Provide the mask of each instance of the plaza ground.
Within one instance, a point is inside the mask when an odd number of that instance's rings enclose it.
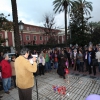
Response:
[[[90,76],[87,74],[79,73],[71,71],[70,70],[70,74],[66,76],[66,82],[61,78],[60,78],[58,74],[57,76],[56,70],[52,70],[51,72],[45,74],[45,75],[35,77],[37,78],[38,87],[38,91],[39,95],[38,93],[39,98],[38,100],[85,100],[86,97],[91,94],[100,94],[100,79],[99,74],[97,77],[91,76]],[[16,89],[10,90],[10,94],[6,94],[2,91],[0,91],[0,95],[1,95],[4,97],[0,100],[19,100],[17,87]],[[66,94],[64,96],[60,95],[56,92],[55,93],[52,87],[53,85],[60,86],[65,86],[67,91],[66,90]],[[37,100],[36,86],[37,85],[35,85],[32,92],[32,96],[33,100]]]

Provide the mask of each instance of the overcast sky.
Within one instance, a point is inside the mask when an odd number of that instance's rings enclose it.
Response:
[[[53,10],[53,6],[52,2],[55,0],[16,0],[17,2],[18,18],[18,20],[22,20],[24,23],[29,24],[40,26],[43,26],[43,16],[47,13],[54,14]],[[11,4],[11,0],[0,0],[0,13],[4,13],[5,15],[10,14],[10,17],[7,18],[12,21],[12,11]],[[100,0],[88,0],[86,1],[90,1],[94,4],[92,4],[93,8],[93,12],[91,12],[91,16],[94,17],[89,21],[100,21]],[[64,14],[63,12],[59,14],[56,14],[55,17],[56,26],[62,28],[64,27]]]

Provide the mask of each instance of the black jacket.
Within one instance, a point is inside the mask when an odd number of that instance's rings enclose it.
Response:
[[[90,54],[90,59],[91,59],[91,62],[90,65],[92,65],[93,62],[92,61],[93,59],[95,59],[95,51],[88,51],[88,54],[87,54],[87,61],[89,65],[89,54]],[[90,54],[91,53],[91,54]]]

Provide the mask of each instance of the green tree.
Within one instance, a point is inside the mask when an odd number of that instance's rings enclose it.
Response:
[[[55,13],[59,12],[59,13],[64,11],[65,13],[64,12],[65,16],[65,43],[67,46],[67,12],[70,12],[70,10],[73,6],[74,2],[70,0],[54,0],[53,5],[54,5],[54,9],[52,9],[56,12]]]
[[[81,20],[81,16],[77,15],[77,18],[76,16],[72,17],[71,21],[70,22],[70,28],[72,36],[71,42],[74,44],[78,43],[79,45],[83,45],[88,44],[91,38],[91,35],[89,31],[88,32],[88,27],[87,22],[88,22],[87,18],[84,18],[84,25],[82,26]],[[84,34],[83,32],[84,29]],[[82,29],[83,27],[83,31]]]
[[[89,42],[91,38],[91,34],[88,33],[88,21],[91,17],[85,17],[85,15],[89,15],[90,16],[90,11],[92,11],[92,7],[91,2],[88,2],[84,0],[77,0],[76,2],[75,0],[74,7],[71,12],[70,16],[71,18],[70,22],[70,26],[72,37],[72,43],[75,43],[73,44],[78,43],[80,45],[84,45],[88,43]]]
[[[98,22],[89,22],[88,25],[88,29],[90,30],[91,34],[93,30],[97,28],[100,28],[100,21]]]
[[[95,28],[92,34],[91,35],[91,40],[94,45],[95,45],[99,43],[100,43],[100,28]]]
[[[6,17],[2,12],[0,15],[0,29],[1,33],[3,31],[10,31],[12,29],[13,23],[7,19],[7,15]],[[5,38],[0,37],[0,46],[3,42],[4,43],[9,39]],[[8,16],[9,16],[9,15],[8,14]]]
[[[98,22],[89,22],[88,26],[89,24],[88,30],[91,35],[91,41],[93,44],[97,44],[100,43],[100,38],[99,40],[100,34],[100,21]]]
[[[5,30],[10,31],[12,29],[13,23],[7,19],[7,15],[6,17],[2,12],[0,15],[0,31],[4,30],[7,31]],[[9,14],[8,16],[10,16]]]
[[[12,8],[13,21],[14,25],[13,23],[14,35],[15,47],[18,52],[20,52],[20,39],[19,30],[18,21],[17,8],[16,0],[11,0]]]
[[[0,46],[3,45],[1,44],[7,42],[5,41],[9,39],[2,38],[0,35]]]
[[[74,1],[76,3],[73,3],[77,6],[75,7],[76,9],[76,14],[77,12],[79,16],[80,14],[81,18],[82,27],[82,31],[84,34],[84,27],[83,29],[84,25],[84,15],[90,15],[90,13],[93,9],[92,4],[92,2],[89,2],[85,0],[78,0]]]

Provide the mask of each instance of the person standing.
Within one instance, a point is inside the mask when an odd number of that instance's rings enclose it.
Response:
[[[1,62],[3,59],[3,57],[4,53],[2,51],[0,54],[0,77],[2,80],[1,71]],[[2,82],[1,80],[0,84],[0,88],[2,88],[2,84],[1,86]],[[1,99],[3,96],[0,96]]]
[[[15,56],[16,58],[19,57],[19,54],[17,50],[15,53]]]
[[[9,91],[11,88],[11,81],[12,71],[10,63],[8,62],[9,58],[8,54],[6,54],[8,53],[4,54],[3,58],[4,56],[4,60],[1,61],[1,65],[2,75],[3,89],[4,89],[5,93],[9,94],[10,92]]]
[[[0,54],[0,73],[1,71],[1,62],[4,58],[3,57],[4,53],[2,51]]]
[[[67,61],[66,57],[67,59],[65,52],[64,54],[64,50],[61,50],[60,55],[59,53],[58,61],[59,63],[57,71],[58,75],[61,75],[59,76],[63,77],[64,80],[65,78],[65,69],[66,67],[65,62]]]
[[[28,59],[29,53],[29,49],[27,48],[22,48],[20,53],[21,55],[20,56],[16,58],[15,62],[15,66],[16,78],[16,84],[18,88],[19,98],[19,100],[32,100],[32,88],[34,85],[34,78],[33,73],[37,71],[37,67],[36,58],[34,57],[32,58],[33,62],[33,63],[32,65]]]
[[[93,70],[94,75],[96,75],[96,69],[94,65],[93,64],[93,59],[95,59],[95,52],[93,51],[91,46],[90,45],[87,56],[89,71],[89,74],[92,74],[92,68]]]
[[[49,72],[51,70],[49,66],[50,65],[49,62],[50,59],[49,56],[47,49],[46,52],[44,54],[45,58],[44,56],[45,60],[45,68],[46,72]]]
[[[100,48],[99,46],[99,50],[96,54],[96,58],[98,61],[98,68],[100,73]]]
[[[3,59],[3,57],[4,53],[2,51],[0,54],[0,63]]]
[[[12,70],[12,77],[14,86],[16,89],[16,79],[15,68],[15,64],[14,66],[16,57],[14,56],[11,57],[11,62],[10,62]]]
[[[79,51],[79,60],[80,62],[79,67],[79,71],[80,71],[84,72],[84,62],[83,58],[84,58],[81,48]]]
[[[73,60],[74,64],[73,69],[76,70],[76,59],[77,53],[77,49],[74,49],[74,51],[72,55],[73,55]]]
[[[39,74],[42,75],[40,74],[44,75],[44,72],[45,60],[42,54],[40,54],[37,61],[39,65]]]
[[[88,70],[88,65],[87,60],[88,62],[87,57],[88,51],[86,49],[84,56],[85,68],[86,73]]]
[[[54,63],[54,69],[58,69],[58,54],[56,50],[55,51],[53,55]]]

